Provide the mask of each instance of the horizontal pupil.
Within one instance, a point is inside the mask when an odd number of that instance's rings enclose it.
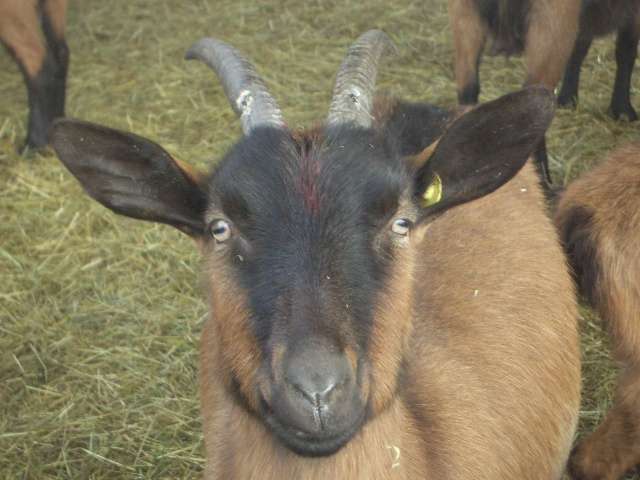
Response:
[[[214,229],[213,230],[213,234],[216,235],[222,234],[226,232],[227,228],[225,226],[221,226]]]

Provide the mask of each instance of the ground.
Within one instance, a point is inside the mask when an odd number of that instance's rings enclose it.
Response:
[[[206,307],[199,279],[200,265],[191,241],[173,229],[117,217],[85,196],[76,182],[52,154],[21,157],[15,152],[25,135],[26,93],[21,76],[8,54],[0,51],[0,453],[0,479],[86,479],[199,478],[204,464],[197,394],[197,345]],[[71,52],[67,115],[137,132],[163,144],[171,153],[200,167],[210,166],[237,138],[241,129],[212,73],[201,64],[182,60],[187,47],[202,36],[215,36],[233,43],[253,59],[292,125],[305,125],[326,115],[334,75],[348,44],[365,30],[375,27],[385,30],[398,45],[398,54],[386,61],[379,74],[380,89],[411,99],[453,106],[456,97],[452,70],[452,46],[444,0],[408,1],[288,1],[205,0],[178,2],[167,0],[133,0],[129,1],[71,0],[67,37]],[[606,113],[615,70],[612,38],[597,41],[585,63],[579,110],[559,112],[550,131],[548,143],[554,180],[563,184],[590,167],[616,146],[637,138],[637,125],[610,120]],[[593,315],[583,309],[584,389],[580,433],[589,432],[601,419],[610,402],[616,372],[608,356],[607,340]],[[525,76],[520,59],[485,58],[481,71],[483,101],[518,88]],[[640,81],[635,75],[633,95]]]

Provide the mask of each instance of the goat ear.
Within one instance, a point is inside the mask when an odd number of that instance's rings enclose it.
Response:
[[[555,101],[553,94],[542,87],[531,87],[504,96],[496,100],[483,104],[458,118],[447,130],[435,147],[433,153],[417,171],[415,182],[415,197],[423,212],[424,218],[429,218],[459,204],[465,203],[493,192],[516,175],[542,139],[553,118]]]
[[[58,119],[51,128],[51,145],[62,162],[79,181],[90,196],[116,213],[139,219],[169,224],[194,237],[204,235],[204,213],[206,206],[206,194],[201,177],[180,165],[163,149],[154,142],[132,134],[73,119]]]

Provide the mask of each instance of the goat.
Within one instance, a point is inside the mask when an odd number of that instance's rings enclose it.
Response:
[[[541,87],[526,89],[484,104],[454,120],[449,112],[430,105],[375,99],[373,93],[378,61],[392,43],[384,33],[368,31],[351,46],[339,70],[328,115],[323,124],[310,130],[290,131],[277,104],[248,60],[227,43],[205,38],[192,46],[186,57],[202,60],[216,72],[245,132],[208,177],[181,165],[158,145],[139,136],[72,119],[59,119],[54,125],[51,142],[57,155],[92,197],[119,214],[172,225],[196,239],[205,258],[211,312],[201,337],[200,385],[208,479],[371,479],[560,479],[566,465],[577,420],[581,387],[576,300],[571,278],[535,173],[526,161],[553,119],[554,96]]]
[[[580,291],[606,323],[612,339],[613,355],[622,366],[613,405],[599,428],[577,446],[570,463],[570,469],[575,479],[586,480],[615,480],[622,477],[626,471],[640,463],[640,252],[637,245],[640,233],[640,142],[620,148],[610,155],[606,161],[568,186],[560,198],[555,216],[555,221],[573,267]]]
[[[48,131],[55,118],[64,116],[66,80],[69,60],[69,51],[65,38],[65,24],[67,5],[67,0],[0,0],[0,40],[15,59],[23,75],[27,87],[29,108],[28,129],[24,149],[37,149],[46,146]]]
[[[563,73],[576,37],[580,7],[580,0],[551,1],[547,0],[448,0],[450,24],[453,34],[455,54],[455,74],[459,104],[466,105],[477,104],[480,90],[478,70],[482,52],[490,34],[493,38],[492,53],[497,54],[514,55],[524,52],[527,74],[525,85],[541,84],[553,91]]]
[[[524,53],[527,70],[525,85],[542,85],[553,91],[560,80],[571,52],[576,37],[581,0],[448,0],[448,11],[454,43],[455,57],[454,66],[458,100],[461,105],[472,105],[477,103],[480,91],[479,68],[482,53],[489,35],[493,37],[492,53],[510,55]],[[551,183],[544,138],[535,155],[538,168],[543,179]]]
[[[612,117],[618,120],[623,114],[631,121],[637,120],[637,115],[630,101],[630,89],[631,77],[637,53],[638,42],[640,34],[640,2],[636,0],[583,0],[579,31],[570,59],[566,68],[562,85],[558,98],[559,106],[576,106],[578,99],[579,78],[581,66],[588,52],[594,37],[605,36],[617,30],[616,53],[617,71],[609,110]]]

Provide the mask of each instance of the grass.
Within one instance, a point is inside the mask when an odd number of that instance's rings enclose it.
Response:
[[[20,74],[8,55],[0,54],[0,314],[0,479],[93,479],[200,478],[203,465],[202,439],[197,398],[197,350],[199,333],[206,311],[198,281],[198,257],[190,241],[169,227],[135,222],[115,215],[89,200],[53,155],[18,156],[15,152],[25,135],[26,95]],[[360,33],[372,27],[383,28],[395,40],[400,53],[385,64],[379,76],[380,89],[408,98],[448,105],[455,104],[451,42],[444,1],[411,2],[376,0],[362,2],[329,0],[250,2],[243,0],[192,1],[144,0],[109,2],[71,0],[67,36],[71,51],[67,115],[137,132],[162,143],[171,153],[204,168],[221,155],[239,135],[240,127],[212,73],[201,64],[183,62],[182,55],[191,42],[208,35],[226,39],[253,58],[292,126],[306,124],[326,114],[334,75],[347,45]],[[548,140],[554,178],[566,182],[589,168],[615,146],[637,138],[636,125],[613,122],[606,114],[614,74],[613,41],[596,42],[584,66],[581,102],[577,111],[559,111]],[[582,321],[585,383],[580,432],[590,431],[601,419],[610,402],[616,372],[608,356],[607,340],[593,315],[585,309]],[[517,89],[525,75],[520,59],[486,58],[481,69],[483,100]]]

